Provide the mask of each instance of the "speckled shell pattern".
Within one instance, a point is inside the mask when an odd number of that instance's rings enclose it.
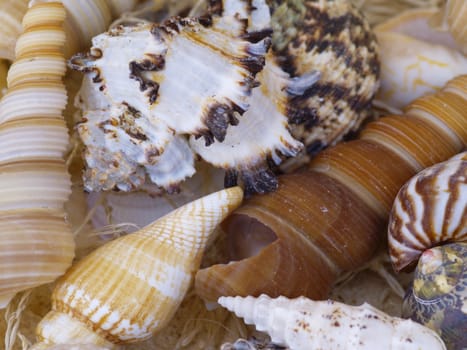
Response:
[[[219,303],[240,317],[244,318],[245,323],[255,325],[257,330],[264,331],[269,334],[273,343],[286,346],[291,350],[324,349],[328,350],[349,349],[413,350],[424,349],[446,349],[442,341],[435,332],[413,321],[392,317],[365,303],[360,306],[351,306],[330,300],[326,301],[314,301],[303,297],[292,299],[281,297],[273,299],[265,295],[257,297],[220,297]]]
[[[359,139],[339,144],[320,153],[310,164],[307,169],[279,177],[280,186],[276,192],[261,196],[252,196],[222,224],[226,233],[225,260],[197,272],[195,284],[197,292],[204,299],[215,301],[218,297],[227,295],[254,296],[264,293],[273,297],[281,295],[289,297],[305,296],[315,299],[326,298],[339,273],[356,269],[369,261],[385,238],[384,234],[393,202],[400,188],[413,176],[425,168],[446,160],[464,150],[467,143],[467,124],[466,75],[449,82],[439,93],[418,99],[406,107],[404,116],[392,115],[381,118],[369,124],[362,130]]]
[[[425,169],[409,180],[399,191],[392,208],[389,221],[388,232],[388,238],[390,258],[395,270],[399,271],[413,264],[426,249],[445,243],[467,241],[467,152],[463,152],[448,160]]]
[[[464,350],[467,343],[467,308],[467,243],[458,242],[432,248],[425,251],[420,258],[416,269],[413,282],[404,298],[402,317],[407,317],[434,330],[439,334],[449,350]]]
[[[112,348],[115,344],[139,341],[149,338],[169,322],[185,295],[200,264],[203,252],[217,225],[234,209],[242,202],[243,192],[238,186],[216,192],[189,203],[175,210],[142,229],[107,243],[71,267],[63,277],[59,279],[52,295],[52,309],[38,325],[37,334],[39,342],[34,349],[40,349],[49,344],[93,344]]]
[[[24,32],[19,38],[16,44],[16,59],[9,70],[7,78],[9,89],[0,102],[0,307],[4,307],[16,293],[52,281],[65,272],[70,265],[74,256],[74,242],[71,230],[65,219],[64,205],[71,192],[71,181],[65,165],[64,155],[68,146],[68,133],[62,113],[66,105],[67,95],[62,80],[66,69],[63,51],[65,35],[62,25],[65,18],[65,11],[61,3],[51,2],[32,6],[25,15],[23,21]]]

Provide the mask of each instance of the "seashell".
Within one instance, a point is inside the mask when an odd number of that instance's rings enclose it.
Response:
[[[461,0],[447,0],[441,10],[431,18],[430,25],[434,26],[437,29],[444,30],[448,30],[459,46],[462,52],[467,55],[467,30],[465,24],[467,17],[467,4]]]
[[[233,343],[223,343],[220,350],[259,350],[257,349],[266,350],[287,350],[287,348],[273,343],[259,341],[254,338],[248,340],[240,338]]]
[[[121,237],[102,246],[76,264],[58,281],[52,296],[52,309],[38,325],[37,332],[39,343],[34,349],[40,349],[44,346],[54,344],[92,344],[113,348],[114,344],[140,341],[148,338],[161,329],[169,322],[184,297],[201,262],[203,252],[215,228],[242,200],[243,193],[239,186],[213,193],[179,208],[137,232]],[[127,292],[131,285],[131,293]]]
[[[467,325],[467,311],[465,307],[467,300],[467,243],[452,243],[426,250],[420,257],[415,273],[414,280],[405,297],[403,305],[403,316],[407,317],[432,329],[438,333],[446,345],[447,349],[463,349],[467,343],[467,336],[465,332]]]
[[[244,319],[245,323],[255,325],[257,330],[267,332],[270,336],[273,343],[286,346],[292,350],[302,350],[318,348],[327,350],[348,349],[447,349],[442,341],[435,332],[413,321],[390,316],[366,303],[359,306],[352,306],[330,300],[324,301],[315,301],[302,297],[294,299],[280,297],[273,299],[263,294],[257,298],[251,297],[220,297],[218,301],[221,305]]]
[[[138,189],[143,183],[142,173],[146,173],[151,181],[162,188],[171,185],[154,178],[146,165],[147,146],[132,140],[141,150],[131,158],[141,159],[133,164],[124,163],[122,174],[107,170],[109,159],[123,158],[113,150],[94,144],[104,136],[96,130],[104,123],[93,111],[97,109],[111,110],[104,120],[116,119],[113,124],[119,131],[128,127],[118,123],[115,116],[128,106],[142,115],[138,122],[153,125],[154,132],[151,142],[161,156],[173,134],[190,136],[190,148],[208,163],[226,170],[226,186],[236,185],[239,179],[244,185],[246,193],[264,193],[278,188],[274,170],[286,157],[296,156],[305,146],[309,155],[338,141],[346,134],[357,129],[365,116],[378,86],[378,63],[375,38],[360,13],[345,1],[329,1],[301,4],[298,8],[257,1],[253,7],[241,0],[211,1],[209,13],[196,19],[171,19],[161,26],[120,27],[94,38],[93,48],[87,56],[77,55],[71,61],[71,66],[86,73],[79,104],[83,112],[83,127],[92,133],[80,132],[86,147],[87,166],[99,164],[97,173],[86,172],[85,180],[93,190],[116,188]],[[289,36],[283,17],[293,15],[296,36]],[[173,175],[173,181],[178,182],[191,175],[189,165]],[[319,15],[323,20],[322,25],[314,22],[308,25],[307,19]],[[131,48],[131,53],[113,52],[123,44]],[[273,27],[272,50],[266,55],[271,29]],[[320,36],[307,43],[308,32],[316,32]],[[101,143],[110,144],[115,133],[109,133]],[[288,170],[309,157],[303,155],[299,161],[286,165]],[[208,37],[212,48],[218,46],[215,52],[202,44]],[[196,77],[185,71],[192,66],[197,66]],[[90,159],[97,154],[104,161]],[[132,151],[124,149],[127,159]],[[195,31],[198,42],[191,38]],[[108,178],[120,179],[105,183]],[[224,42],[229,42],[232,47],[225,47]],[[129,85],[133,92],[128,96]],[[96,181],[90,178],[96,174]]]
[[[22,19],[28,8],[28,0],[4,0],[0,2],[0,23],[2,23],[0,31],[0,58],[12,61],[14,58],[14,51],[16,40],[22,31]]]
[[[453,158],[425,169],[410,179],[400,190],[394,202],[390,216],[388,230],[388,239],[390,258],[396,272],[411,267],[425,250],[443,243],[452,242],[467,241],[467,152],[463,152]]]
[[[375,99],[393,108],[400,109],[414,100],[421,96],[439,91],[447,81],[467,72],[467,58],[461,53],[449,33],[441,33],[432,29],[429,25],[429,19],[436,13],[437,9],[419,9],[415,10],[409,10],[375,27],[375,31],[381,51],[385,53],[381,57],[381,87]]]
[[[42,3],[30,7],[23,20],[24,34],[18,39],[16,48],[17,56],[8,73],[8,91],[0,102],[0,201],[0,229],[2,243],[0,253],[0,307],[4,308],[17,292],[53,281],[69,267],[74,256],[74,242],[71,230],[65,219],[64,204],[71,192],[71,183],[63,158],[68,146],[68,131],[62,116],[66,101],[66,93],[62,80],[65,70],[64,58],[61,52],[65,39],[62,24],[65,18],[65,10],[59,2]],[[35,38],[30,44],[24,37]]]
[[[393,202],[399,190],[408,179],[424,168],[445,160],[462,151],[467,143],[467,120],[464,113],[467,108],[467,100],[446,95],[446,90],[465,91],[465,86],[457,82],[449,85],[437,94],[436,103],[447,109],[437,108],[417,113],[415,108],[408,108],[411,113],[404,116],[387,116],[368,124],[363,130],[359,139],[337,145],[322,152],[302,171],[281,176],[278,191],[262,196],[252,196],[222,224],[226,234],[226,264],[218,264],[202,269],[197,273],[195,284],[197,294],[207,301],[215,301],[220,296],[237,295],[241,296],[267,294],[273,297],[281,295],[289,297],[306,296],[315,299],[326,298],[334,281],[342,272],[356,269],[369,261],[385,237],[381,234],[386,226]]]

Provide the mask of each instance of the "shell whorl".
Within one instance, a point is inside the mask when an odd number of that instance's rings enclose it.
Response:
[[[215,228],[242,201],[243,193],[239,187],[233,187],[208,195],[179,208],[138,231],[110,242],[99,248],[73,266],[58,282],[52,296],[52,310],[39,324],[37,331],[39,341],[46,344],[89,343],[111,347],[113,343],[123,343],[139,341],[150,337],[169,322],[185,295],[200,264],[203,251]]]
[[[360,306],[352,306],[332,301],[315,301],[302,297],[291,300],[283,296],[273,299],[264,294],[256,298],[249,296],[244,298],[240,297],[222,297],[217,301],[223,306],[245,320],[245,324],[254,324],[257,330],[267,332],[270,336],[273,343],[286,346],[292,350],[302,350],[322,347],[330,350],[339,349],[382,349],[386,350],[399,349],[446,349],[440,338],[431,330],[413,321],[392,317],[365,303]]]
[[[430,109],[431,104],[425,104],[426,99],[416,100],[406,116],[387,116],[368,124],[363,130],[359,139],[339,144],[320,153],[310,164],[308,169],[298,173],[284,175],[279,178],[280,186],[276,192],[250,198],[225,221],[226,243],[230,263],[214,265],[200,270],[197,274],[195,284],[197,292],[203,298],[212,301],[223,295],[257,295],[265,293],[271,296],[282,295],[292,297],[303,295],[315,299],[326,298],[333,282],[341,272],[356,269],[370,259],[384,238],[383,234],[394,199],[404,183],[424,168],[445,160],[462,151],[467,143],[465,111],[467,107],[465,96],[465,75],[447,84],[431,101],[437,101],[437,108]],[[452,110],[452,114],[445,112],[439,105],[444,106],[447,111]],[[290,210],[284,211],[284,202]]]
[[[390,257],[395,270],[399,271],[411,265],[425,250],[437,245],[448,242],[454,242],[467,241],[467,152],[464,152],[446,161],[425,169],[409,180],[400,190],[395,200],[390,216],[388,231],[388,238]]]
[[[0,254],[0,306],[5,306],[16,292],[40,285],[52,281],[65,272],[74,257],[74,242],[71,230],[65,219],[64,204],[71,192],[71,182],[65,165],[64,156],[68,146],[68,132],[62,114],[66,104],[66,93],[62,80],[65,70],[65,64],[62,52],[65,36],[62,26],[66,13],[61,3],[51,2],[33,5],[23,18],[24,33],[19,37],[16,47],[16,60],[12,65],[8,75],[8,91],[0,102],[0,194],[1,249]]]

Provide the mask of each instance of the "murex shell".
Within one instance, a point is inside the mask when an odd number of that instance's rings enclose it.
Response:
[[[227,169],[226,185],[235,185],[238,177],[244,184],[246,192],[268,192],[278,187],[273,170],[287,157],[294,157],[301,151],[313,155],[319,150],[340,140],[346,134],[357,129],[365,116],[378,85],[379,68],[374,37],[360,13],[345,1],[294,2],[274,3],[261,1],[226,0],[211,2],[208,15],[197,18],[173,18],[160,25],[145,25],[133,27],[119,27],[95,37],[89,54],[75,56],[71,61],[71,66],[86,73],[77,103],[83,112],[83,120],[77,127],[85,146],[85,185],[88,190],[105,190],[116,188],[128,191],[142,186],[146,180],[169,190],[194,173],[194,154],[217,167]],[[284,169],[295,168],[301,161],[287,164]]]
[[[346,349],[413,350],[424,349],[446,349],[442,341],[435,332],[415,322],[390,316],[366,303],[359,306],[351,306],[330,300],[324,301],[315,301],[302,297],[291,299],[280,297],[273,299],[263,294],[258,297],[221,297],[218,302],[223,306],[245,320],[245,324],[254,324],[257,330],[267,332],[270,336],[273,343],[286,346],[292,350],[324,349],[329,350]]]
[[[435,247],[425,251],[420,258],[415,273],[414,280],[405,297],[403,305],[403,316],[425,325],[438,332],[445,343],[448,349],[465,349],[467,341],[467,243],[451,243],[439,247]]]
[[[410,265],[427,249],[445,242],[454,242],[467,241],[467,152],[463,152],[444,162],[439,163],[420,172],[408,181],[400,190],[395,200],[390,216],[388,230],[388,239],[391,261],[396,271],[411,267]]]

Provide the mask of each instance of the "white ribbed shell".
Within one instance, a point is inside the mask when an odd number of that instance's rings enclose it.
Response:
[[[292,350],[308,350],[312,349],[337,350],[345,349],[394,350],[446,349],[441,339],[431,330],[415,322],[390,316],[366,303],[360,306],[352,306],[332,301],[315,301],[302,297],[294,299],[290,299],[283,297],[272,299],[264,294],[257,298],[251,297],[221,297],[218,302],[223,306],[245,320],[245,324],[254,324],[257,330],[266,332],[270,335],[272,342],[286,346]]]

